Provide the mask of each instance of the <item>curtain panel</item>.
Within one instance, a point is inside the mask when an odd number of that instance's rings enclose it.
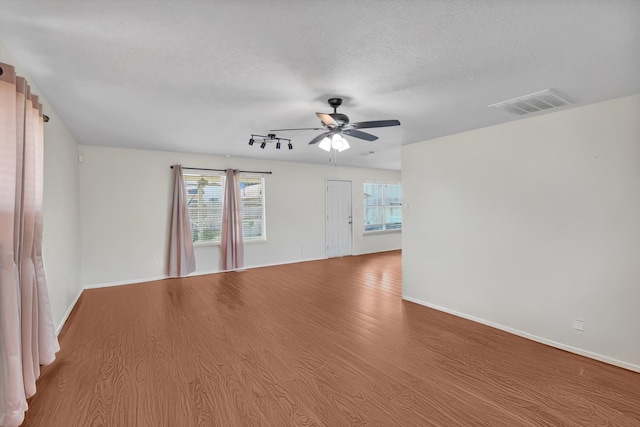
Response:
[[[181,165],[173,165],[173,203],[171,220],[169,250],[169,269],[168,273],[169,277],[178,277],[185,276],[195,271],[196,267],[188,206],[183,174],[183,170]]]
[[[42,108],[25,79],[17,76],[12,66],[0,62],[0,312],[0,427],[11,427],[21,425],[28,406],[26,399],[36,393],[36,381],[40,373],[40,366],[52,362],[59,347],[52,318],[42,257],[43,141],[43,121]]]
[[[243,267],[244,252],[240,184],[240,175],[239,170],[227,169],[226,171],[225,188],[223,200],[223,214],[221,232],[221,266],[222,270],[235,270]]]

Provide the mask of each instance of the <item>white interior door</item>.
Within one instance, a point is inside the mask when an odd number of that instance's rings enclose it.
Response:
[[[326,204],[327,208],[326,234],[327,248],[327,257],[337,257],[341,256],[352,255],[352,190],[351,181],[335,180],[327,180]]]

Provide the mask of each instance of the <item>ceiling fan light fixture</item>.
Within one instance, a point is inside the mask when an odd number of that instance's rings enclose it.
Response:
[[[331,148],[339,152],[341,152],[345,150],[350,148],[350,146],[347,141],[342,135],[338,134],[334,134],[332,137],[331,144]]]
[[[331,139],[331,148],[341,151],[342,148],[344,144],[344,139],[338,134],[334,134]]]
[[[326,137],[322,139],[322,140],[319,144],[319,148],[323,150],[328,152],[331,150],[332,146],[332,140],[327,137]]]

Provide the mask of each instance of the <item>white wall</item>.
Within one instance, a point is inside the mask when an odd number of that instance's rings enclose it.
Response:
[[[44,159],[43,246],[43,256],[54,322],[60,324],[82,289],[80,282],[80,229],[77,148],[78,144],[48,105],[43,109],[50,119],[45,125],[44,138],[45,142]]]
[[[407,299],[494,324],[505,329],[635,370],[640,370],[640,94],[437,139],[403,147],[402,174],[405,206],[403,248],[403,295]],[[573,319],[585,320],[584,333],[573,329]]]
[[[340,167],[180,153],[79,145],[79,151],[84,158],[80,166],[80,184],[82,247],[82,283],[87,286],[121,283],[166,277],[168,227],[171,198],[171,164],[181,164],[186,167],[223,168],[231,167],[243,170],[272,171],[265,179],[267,242],[245,244],[245,266],[250,267],[325,258],[325,178],[332,178],[352,180],[354,200],[354,255],[401,248],[401,232],[363,236],[363,181],[368,180],[394,182],[400,182],[400,172],[347,167]],[[219,246],[196,247],[197,274],[219,271]]]
[[[78,189],[77,143],[37,87],[4,46],[0,42],[0,61],[14,65],[18,74],[26,78],[43,105],[43,112],[52,119],[44,125],[44,190],[43,213],[43,257],[54,324],[60,325],[81,289],[80,282],[80,239]]]

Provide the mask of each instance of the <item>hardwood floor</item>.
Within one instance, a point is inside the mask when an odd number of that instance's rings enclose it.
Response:
[[[402,300],[400,251],[379,254],[324,260],[182,279],[175,279],[84,291],[60,337],[62,349],[54,363],[44,368],[23,426],[277,426],[477,426],[580,426],[603,425],[640,426],[640,375],[562,351]]]

